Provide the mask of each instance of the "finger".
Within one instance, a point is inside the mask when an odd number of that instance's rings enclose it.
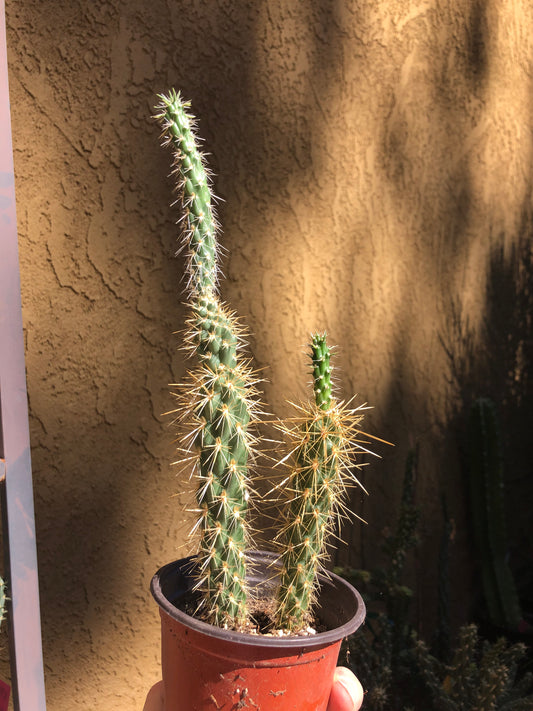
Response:
[[[163,711],[163,681],[159,681],[153,686],[148,693],[143,710],[144,711]]]
[[[333,685],[328,704],[327,711],[357,711],[361,707],[363,700],[363,690],[359,681],[351,671],[344,667],[337,667],[335,671]]]

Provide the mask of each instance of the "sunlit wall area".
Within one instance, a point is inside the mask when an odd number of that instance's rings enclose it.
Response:
[[[519,249],[530,233],[532,139],[531,86],[533,7],[525,0],[509,3],[469,0],[375,2],[371,0],[222,2],[79,0],[7,2],[11,99],[47,693],[53,711],[142,708],[142,696],[159,675],[158,615],[147,588],[157,567],[187,551],[189,484],[176,477],[172,426],[163,414],[174,407],[167,384],[179,382],[186,369],[177,334],[185,318],[181,257],[175,258],[178,214],[171,204],[170,155],[159,146],[158,127],[151,118],[158,93],[174,87],[191,99],[214,176],[225,249],[223,295],[250,328],[250,349],[266,380],[263,394],[275,416],[290,414],[285,401],[303,398],[309,377],[304,348],[311,330],[327,330],[336,352],[341,396],[372,404],[366,429],[396,444],[374,446],[380,457],[363,474],[370,497],[352,502],[369,525],[347,527],[338,560],[365,567],[378,559],[381,530],[396,519],[406,452],[419,444],[417,492],[424,535],[417,562],[426,573],[416,584],[427,608],[418,621],[423,634],[436,608],[437,549],[442,528],[441,495],[444,491],[457,526],[452,567],[462,580],[451,601],[456,621],[467,618],[470,554],[458,443],[462,409],[469,396],[492,394],[500,372],[503,390],[513,356],[497,351],[488,371],[477,362],[498,339],[486,325],[499,306],[517,302]],[[497,322],[514,335],[515,354],[522,348],[514,379],[526,380],[528,323],[510,317]],[[497,289],[505,277],[504,297]]]

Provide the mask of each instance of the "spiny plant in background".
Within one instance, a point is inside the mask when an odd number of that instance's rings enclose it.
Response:
[[[198,486],[196,495],[200,516],[195,528],[200,531],[197,589],[202,593],[205,620],[216,625],[234,629],[247,629],[250,594],[246,582],[246,551],[252,544],[247,514],[251,495],[249,467],[253,462],[258,442],[250,430],[262,415],[256,376],[243,352],[245,332],[218,294],[219,247],[208,172],[195,135],[194,119],[189,112],[190,104],[174,91],[161,97],[157,117],[162,127],[163,143],[171,146],[174,153],[174,167],[183,215],[183,246],[186,256],[190,316],[187,321],[186,346],[198,362],[179,387],[176,423],[187,431],[181,442],[180,463],[193,467]],[[342,497],[354,452],[365,448],[357,440],[360,412],[336,402],[331,393],[328,349],[324,336],[315,336],[312,341],[315,400],[294,429],[294,420],[281,428],[296,435],[295,453],[296,458],[288,484],[292,500],[285,518],[285,552],[281,556],[283,569],[277,625],[291,633],[307,626],[317,587],[316,577],[324,557],[327,535],[333,527],[336,513],[342,512]]]
[[[508,551],[506,531],[505,500],[505,489],[501,437],[495,403],[487,398],[478,398],[471,407],[469,424],[467,473],[469,482],[471,517],[475,544],[481,567],[483,591],[490,622],[497,627],[510,630],[517,630],[520,625],[525,625],[513,576],[507,560]]]
[[[420,685],[414,676],[413,628],[410,623],[410,607],[414,592],[402,582],[403,572],[407,556],[419,544],[418,528],[420,513],[414,502],[414,496],[418,457],[418,448],[410,451],[407,456],[398,521],[393,531],[387,531],[382,547],[386,557],[386,565],[373,571],[339,568],[333,569],[348,579],[361,589],[367,606],[367,615],[364,633],[352,636],[346,644],[347,659],[365,688],[365,706],[371,711],[381,711],[399,709],[406,711],[417,695]]]
[[[402,584],[402,573],[407,553],[415,547],[418,539],[417,529],[420,514],[414,503],[414,488],[417,454],[415,449],[408,454],[398,525],[394,532],[387,535],[383,547],[388,556],[388,566],[375,572],[337,569],[341,573],[363,588],[367,606],[366,633],[350,636],[345,647],[347,662],[359,677],[365,689],[365,708],[374,711],[517,711],[533,709],[532,685],[533,675],[524,671],[527,665],[526,647],[522,644],[509,645],[504,638],[492,643],[481,639],[474,624],[460,627],[451,652],[449,622],[449,573],[450,545],[453,535],[453,524],[443,501],[444,526],[439,557],[439,602],[436,640],[431,651],[426,643],[419,639],[409,620],[409,607],[413,592]],[[385,611],[378,610],[385,602]]]
[[[163,143],[171,145],[174,153],[174,167],[183,215],[183,245],[186,253],[190,315],[187,324],[186,345],[197,357],[197,367],[188,373],[188,380],[180,389],[177,421],[189,429],[182,443],[186,460],[192,450],[198,487],[197,498],[200,516],[197,526],[200,530],[199,575],[198,587],[202,590],[207,620],[219,626],[237,628],[244,627],[247,617],[246,565],[245,552],[250,543],[247,515],[250,492],[248,466],[253,456],[255,439],[249,431],[259,411],[255,376],[241,350],[244,334],[235,316],[218,296],[218,257],[217,228],[207,170],[195,136],[193,117],[188,113],[189,103],[182,100],[179,94],[171,92],[168,97],[162,95],[158,116],[163,129]]]
[[[450,620],[451,616],[450,603],[451,581],[450,573],[451,553],[451,545],[455,537],[455,521],[450,517],[446,498],[443,493],[441,500],[444,525],[441,534],[438,561],[438,594],[437,625],[433,642],[433,651],[436,656],[445,663],[449,662],[451,654],[451,627]]]
[[[292,446],[290,475],[281,485],[289,492],[290,500],[284,511],[284,525],[279,538],[282,565],[277,617],[278,627],[297,632],[307,627],[316,596],[318,572],[323,570],[327,543],[338,515],[344,512],[346,487],[350,481],[363,488],[351,470],[356,450],[365,451],[362,443],[357,441],[359,423],[363,417],[364,406],[353,409],[332,397],[330,354],[325,335],[315,334],[311,342],[314,402],[300,408],[299,416],[280,424],[281,429],[287,434]]]
[[[420,640],[416,646],[416,656],[420,672],[430,696],[431,708],[437,711],[530,711],[533,707],[533,696],[532,694],[533,676],[530,672],[518,677],[519,664],[524,660],[526,653],[525,645],[519,643],[511,645],[503,637],[493,643],[481,640],[475,625],[466,625],[460,629],[456,648],[450,664],[445,664],[429,654],[426,645]]]

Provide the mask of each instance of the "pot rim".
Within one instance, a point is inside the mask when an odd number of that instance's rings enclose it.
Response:
[[[353,612],[346,613],[344,622],[336,627],[311,635],[299,635],[278,637],[224,629],[198,619],[181,610],[169,601],[162,589],[162,580],[184,568],[190,567],[196,556],[189,556],[162,566],[153,577],[150,586],[151,592],[157,604],[172,619],[199,633],[215,638],[244,645],[267,647],[273,649],[311,648],[326,646],[337,642],[353,633],[364,622],[366,611],[364,602],[359,592],[349,583],[339,576],[331,572],[319,575],[321,585],[318,595],[318,608],[324,592],[324,587],[329,587],[331,593],[336,591],[345,597],[353,608]],[[269,551],[251,551],[246,553],[253,565],[261,564],[271,567],[279,557]]]

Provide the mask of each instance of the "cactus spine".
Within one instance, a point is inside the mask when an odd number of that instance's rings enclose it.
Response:
[[[188,111],[189,103],[182,100],[179,93],[171,92],[168,97],[162,95],[157,118],[163,127],[163,142],[172,146],[175,158],[174,169],[181,198],[184,225],[183,242],[186,253],[189,297],[191,313],[187,322],[186,345],[197,357],[197,367],[188,375],[188,382],[180,388],[177,421],[190,429],[183,439],[184,448],[195,460],[195,474],[198,485],[196,496],[200,515],[196,528],[200,530],[198,588],[202,591],[206,620],[219,626],[238,629],[245,625],[247,617],[246,564],[244,552],[249,543],[247,513],[249,500],[248,467],[254,440],[248,429],[256,414],[257,394],[252,371],[240,352],[243,332],[234,315],[221,301],[217,293],[218,265],[217,223],[213,209],[209,178],[194,130],[194,120]]]
[[[303,415],[281,426],[293,441],[293,453],[290,472],[286,484],[290,497],[286,512],[285,524],[280,536],[281,549],[281,582],[278,599],[277,626],[297,633],[309,624],[312,606],[315,600],[318,586],[317,574],[323,567],[328,537],[335,523],[336,515],[343,511],[343,497],[348,479],[355,479],[350,471],[355,449],[364,449],[353,441],[361,418],[360,409],[352,410],[335,400],[332,395],[330,354],[325,335],[314,334],[311,343],[311,356],[313,371],[314,402],[301,409]]]

